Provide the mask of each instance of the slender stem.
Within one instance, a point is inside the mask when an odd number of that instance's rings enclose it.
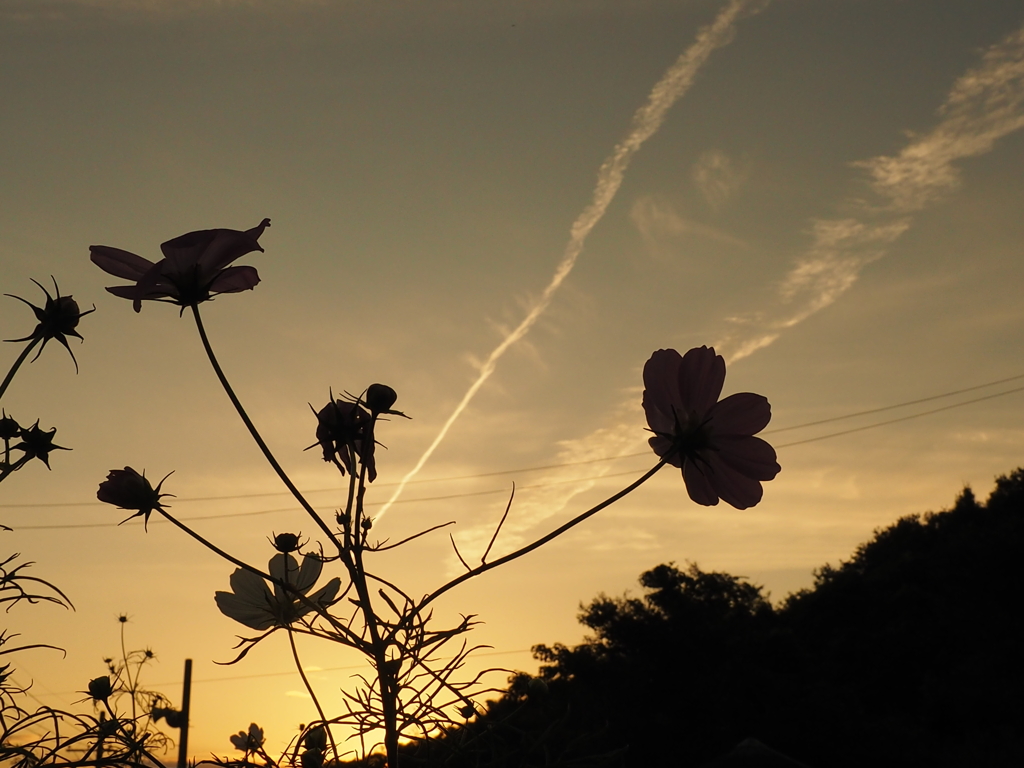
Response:
[[[352,547],[340,553],[356,588],[365,627],[370,637],[370,653],[375,665],[380,688],[381,706],[384,722],[386,755],[388,768],[398,768],[398,708],[397,675],[390,673],[387,661],[387,647],[394,633],[385,638],[381,637],[378,618],[374,610],[367,582],[367,574],[362,558],[365,541],[365,532],[362,527],[365,486],[366,464],[360,460],[360,470],[356,500],[355,513],[352,517],[354,541]]]
[[[1,399],[18,370],[34,347],[39,341],[40,337],[33,337],[23,350],[14,363],[0,386],[0,397]]]
[[[519,549],[494,561],[483,564],[459,576],[445,584],[426,597],[411,611],[410,616],[419,613],[423,608],[454,587],[474,577],[529,553],[564,533],[630,493],[656,474],[667,462],[667,456],[641,477],[625,488],[546,535]]]
[[[334,735],[327,723],[327,715],[324,714],[324,709],[320,705],[320,700],[316,697],[316,693],[306,676],[306,671],[302,667],[302,663],[299,659],[299,650],[295,645],[295,636],[292,631],[290,626],[288,629],[288,642],[292,649],[292,657],[295,661],[295,669],[297,669],[308,694],[316,708],[316,713],[320,716],[320,720],[327,732],[327,737],[331,742],[331,749],[333,749],[335,758],[338,758],[338,745],[334,743]]]
[[[282,468],[261,436],[237,397],[221,368],[207,336],[197,304],[191,307],[198,331],[205,350],[213,368],[221,384],[243,422],[263,454],[284,484],[303,508],[336,546],[341,547],[334,534],[303,496]]]

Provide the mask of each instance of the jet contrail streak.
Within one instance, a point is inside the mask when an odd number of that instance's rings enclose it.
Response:
[[[477,377],[415,466],[406,474],[375,518],[378,522],[402,492],[405,486],[421,469],[445,437],[452,426],[496,368],[497,362],[510,347],[525,336],[548,307],[553,297],[573,268],[588,235],[603,216],[622,183],[625,172],[634,154],[661,126],[669,109],[691,86],[696,74],[712,52],[731,41],[735,24],[745,10],[761,10],[765,3],[754,4],[749,0],[731,0],[710,25],[700,29],[696,40],[674,63],[652,89],[647,101],[633,116],[629,132],[600,167],[592,201],[575,220],[570,231],[570,238],[552,279],[519,325],[508,334],[490,354],[483,364]]]

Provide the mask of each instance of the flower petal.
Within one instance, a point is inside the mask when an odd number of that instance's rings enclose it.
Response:
[[[216,238],[220,230],[213,229],[190,232],[174,238],[161,244],[160,248],[165,257],[176,267],[181,267],[188,264],[196,265],[205,251]]]
[[[118,248],[94,245],[90,247],[90,257],[92,262],[109,274],[125,279],[137,281],[153,266],[153,262],[135,254]]]
[[[328,581],[326,585],[309,597],[310,601],[321,606],[325,606],[334,600],[340,590],[341,585],[341,581],[337,576]],[[303,602],[296,605],[296,618],[300,618],[311,612],[313,608]]]
[[[220,611],[228,617],[246,626],[259,631],[267,630],[275,625],[275,620],[269,610],[257,608],[242,600],[232,593],[219,591],[215,595],[215,600]]]
[[[688,494],[693,501],[704,506],[714,506],[718,504],[719,497],[708,473],[708,468],[706,464],[696,462],[688,457],[683,463],[682,472]]]
[[[719,460],[754,480],[765,481],[772,480],[781,470],[775,450],[769,443],[755,436],[720,437],[717,442]]]
[[[280,553],[273,556],[269,562],[269,573],[275,579],[292,584],[295,584],[300,568],[298,561],[294,556],[288,553]],[[275,583],[273,587],[273,593],[277,601],[291,601],[293,597],[287,594],[284,588]]]
[[[273,610],[273,597],[262,578],[239,567],[231,574],[230,581],[232,592],[215,592],[215,600],[222,613],[248,627],[262,631],[274,626],[276,622]]]
[[[752,435],[764,429],[771,419],[771,408],[769,402],[764,396],[751,393],[738,393],[726,397],[713,406],[709,413],[711,419],[709,426],[715,435]]]
[[[717,402],[722,390],[726,373],[724,359],[715,353],[714,348],[703,346],[688,351],[682,358],[678,371],[679,398],[685,412],[700,415],[707,413]]]
[[[676,350],[668,349],[661,349],[654,352],[644,366],[643,377],[645,387],[642,402],[649,426],[655,432],[661,434],[670,434],[674,432],[676,424],[675,411],[682,411],[683,407],[678,381],[678,373],[682,358]]]
[[[236,266],[226,268],[214,278],[208,289],[211,294],[240,292],[254,288],[260,281],[257,270],[250,266]]]
[[[720,498],[737,509],[745,509],[756,505],[762,499],[763,489],[759,480],[750,477],[743,472],[731,466],[723,460],[721,453],[709,452],[709,479]]]
[[[242,256],[254,251],[263,251],[257,240],[258,235],[253,236],[254,230],[243,232],[227,229],[219,229],[200,257],[198,263],[200,267],[202,277],[206,279]],[[257,228],[261,235],[263,229]]]
[[[321,560],[316,556],[312,554],[306,554],[303,558],[302,562],[297,574],[293,575],[292,582],[295,586],[302,594],[306,594],[316,582],[322,572],[323,564]]]

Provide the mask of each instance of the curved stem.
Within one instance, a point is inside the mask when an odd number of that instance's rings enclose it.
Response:
[[[2,397],[18,370],[34,347],[39,341],[39,337],[33,337],[17,358],[0,386],[0,399]]]
[[[195,303],[191,308],[202,343],[217,377],[240,417],[256,443],[265,457],[284,484],[303,508],[335,545],[340,548],[340,544],[332,531],[305,499],[299,490],[287,475],[272,453],[246,412],[233,390],[221,368],[207,336],[198,307]]]
[[[355,500],[355,513],[352,517],[354,544],[340,553],[356,589],[359,609],[363,616],[363,623],[370,638],[370,648],[366,653],[373,659],[380,688],[381,707],[385,733],[385,747],[388,768],[398,768],[398,693],[397,675],[390,673],[387,658],[387,648],[394,633],[388,633],[388,637],[382,637],[379,626],[380,621],[374,610],[367,582],[367,574],[362,558],[367,533],[362,527],[365,486],[366,464],[360,461],[361,466]]]
[[[327,734],[336,758],[338,757],[338,751],[332,734],[327,724],[327,720],[323,709],[306,675],[298,655],[293,632],[289,626],[288,631],[288,636],[294,662],[297,670],[303,682],[305,687],[313,702],[324,728],[327,730]]]
[[[410,613],[410,617],[418,613],[430,603],[459,584],[492,569],[523,556],[542,546],[630,493],[649,479],[667,464],[667,456],[637,480],[622,490],[544,536],[517,550],[494,561],[480,565],[448,582],[423,599]]]

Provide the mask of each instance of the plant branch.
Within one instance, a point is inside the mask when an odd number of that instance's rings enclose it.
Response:
[[[482,564],[451,580],[426,597],[410,612],[409,616],[417,614],[426,606],[442,595],[461,583],[492,569],[523,556],[542,546],[630,493],[656,474],[667,462],[667,456],[649,471],[625,488],[546,535],[519,549],[494,561]]]

